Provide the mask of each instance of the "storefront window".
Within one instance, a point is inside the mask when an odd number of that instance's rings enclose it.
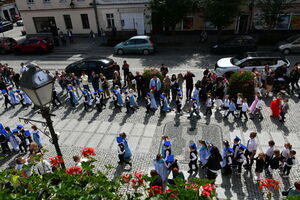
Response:
[[[33,17],[34,25],[35,23],[36,32],[39,33],[51,33],[52,31],[51,27],[55,26],[55,21],[54,17]]]
[[[276,29],[287,29],[289,28],[290,16],[291,15],[283,15],[285,16],[281,16],[281,19],[279,23],[277,24]]]
[[[290,27],[290,29],[300,29],[300,14],[293,14],[291,18]]]

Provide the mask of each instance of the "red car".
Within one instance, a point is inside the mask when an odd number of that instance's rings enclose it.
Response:
[[[19,44],[14,47],[14,51],[16,54],[27,53],[40,53],[38,54],[46,53],[52,50],[54,46],[52,41],[46,38],[41,38],[35,37],[37,38],[30,38]]]

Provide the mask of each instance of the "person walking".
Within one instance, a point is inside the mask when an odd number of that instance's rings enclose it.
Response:
[[[120,137],[117,137],[118,148],[117,148],[119,160],[119,162],[117,163],[121,164],[125,163],[131,166],[132,166],[132,163],[131,163],[125,159],[125,150],[124,141],[123,137],[119,136]]]
[[[295,160],[296,151],[292,150],[291,150],[287,159],[285,163],[284,162],[283,175],[284,173],[283,177],[289,177],[290,171],[292,167],[296,164],[296,158]]]
[[[288,112],[289,108],[288,100],[289,101],[288,99],[284,99],[284,103],[282,104],[281,109],[280,115],[281,119],[278,121],[285,122],[285,116]]]
[[[161,176],[163,184],[164,183],[166,183],[169,175],[169,171],[166,165],[165,166],[165,162],[161,155],[162,154],[157,154],[156,159],[154,161],[154,167],[158,174]]]
[[[197,99],[196,97],[192,97],[192,109],[189,116],[188,115],[188,119],[192,118],[192,117],[194,113],[196,114],[198,119],[202,118],[201,117],[199,113],[200,107],[201,106],[197,103]]]
[[[240,116],[239,114],[239,119],[241,119],[243,115],[245,118],[245,120],[248,120],[247,112],[249,111],[249,107],[247,102],[247,98],[244,98],[242,102]]]
[[[42,144],[41,135],[40,137],[40,132],[39,132],[37,127],[34,125],[30,128],[32,128],[34,130],[31,132],[33,140],[38,145],[40,149],[43,147]]]
[[[206,110],[205,114],[207,117],[208,113],[210,116],[212,114],[212,110],[213,102],[211,96],[212,95],[208,95],[206,102]]]
[[[124,77],[124,85],[123,87],[124,89],[127,85],[127,77],[129,73],[130,69],[129,71],[129,65],[125,59],[123,62],[122,68]]]
[[[223,117],[225,118],[229,118],[227,117],[231,114],[235,119],[237,119],[236,114],[235,116],[236,106],[234,102],[234,99],[231,99],[229,103],[229,106],[227,114]]]
[[[189,170],[188,173],[192,173],[194,171],[198,172],[196,171],[198,171],[198,167],[197,163],[198,157],[197,148],[195,143],[194,143],[189,146],[190,152]],[[193,164],[195,167],[195,169],[193,169]]]
[[[210,154],[207,160],[208,160],[207,163],[201,168],[207,168],[207,179],[214,180],[216,179],[218,170],[222,169],[221,168],[220,162],[222,161],[222,158],[219,151],[217,147],[213,146],[212,145],[210,152]]]
[[[88,75],[84,72],[82,72],[82,74],[80,78],[84,89],[88,90],[89,91],[90,91],[89,84],[89,79]]]
[[[262,153],[259,153],[257,158],[253,159],[256,160],[256,165],[255,172],[256,174],[255,179],[256,181],[260,181],[260,175],[263,171],[265,167],[266,163],[265,162],[265,154],[261,152]]]
[[[15,152],[19,152],[21,150],[19,149],[20,139],[18,137],[13,134],[9,127],[5,127],[5,130],[7,138],[10,143],[12,147]]]
[[[161,87],[161,81],[155,74],[151,80],[150,79],[149,88],[151,92],[151,89],[154,93],[154,95],[157,102],[159,99]]]
[[[248,139],[247,144],[247,148],[245,153],[246,161],[247,162],[244,166],[246,170],[247,169],[250,170],[254,161],[254,157],[256,153],[257,149],[257,143],[256,139],[257,133],[255,132],[251,132],[250,135],[250,139]]]

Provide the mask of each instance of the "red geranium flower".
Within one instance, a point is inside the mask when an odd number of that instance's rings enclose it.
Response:
[[[201,193],[201,195],[207,197],[211,196],[211,193],[205,190],[204,189]]]
[[[86,157],[93,156],[97,155],[96,154],[93,148],[83,148],[85,149],[81,151],[83,156]]]
[[[82,168],[78,166],[74,166],[69,168],[65,171],[67,174],[73,175],[80,174],[82,173]]]
[[[57,156],[49,158],[50,160],[50,164],[54,167],[59,167],[61,163],[64,163],[63,157],[61,156]]]
[[[143,174],[140,172],[135,172],[134,175],[137,179],[141,179]]]
[[[128,174],[124,174],[120,177],[122,177],[122,179],[125,183],[129,183],[131,179],[131,175]]]

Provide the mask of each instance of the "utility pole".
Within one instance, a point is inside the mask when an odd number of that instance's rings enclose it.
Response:
[[[101,36],[101,33],[100,28],[98,15],[97,4],[97,0],[93,0],[93,5],[95,14],[96,22],[98,36]]]

